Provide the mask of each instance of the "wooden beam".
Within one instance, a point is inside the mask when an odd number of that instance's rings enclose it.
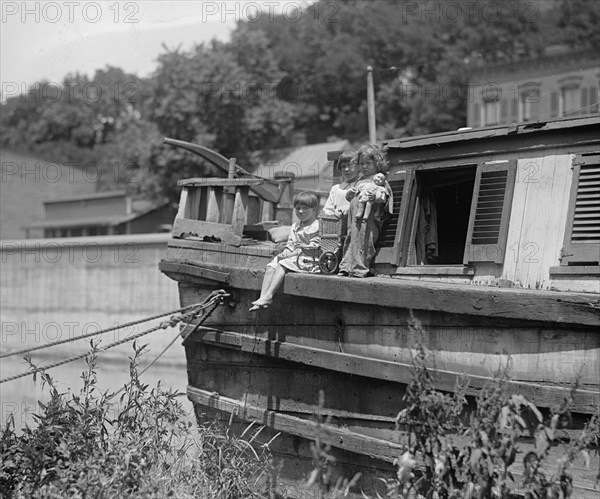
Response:
[[[379,277],[360,279],[347,277],[294,273],[287,273],[282,290],[291,295],[330,301],[338,301],[386,307],[435,311],[457,314],[527,320],[542,323],[554,323],[588,326],[600,326],[600,295],[591,293],[580,293],[493,287],[411,280],[399,278]],[[263,274],[263,270],[206,263],[205,265],[223,272],[231,272],[232,278],[231,285],[243,289],[259,289]],[[240,248],[239,253],[246,253],[250,249]],[[255,246],[254,251],[260,250],[260,246]],[[169,246],[181,244],[173,242]]]
[[[330,425],[318,424],[314,421],[261,408],[232,399],[213,392],[209,392],[189,385],[187,391],[188,397],[192,402],[226,412],[235,414],[240,419],[250,422],[254,421],[279,431],[309,439],[314,439],[319,437],[321,441],[352,452],[369,455],[388,462],[393,462],[403,449],[402,445],[368,436]]]
[[[596,294],[583,294],[537,290],[531,290],[416,281],[397,278],[380,277],[361,279],[346,277],[288,273],[284,282],[284,292],[288,294],[328,300],[421,310],[441,311],[459,314],[514,318],[519,319],[594,326],[600,326],[600,296]]]
[[[179,180],[177,183],[178,186],[186,187],[203,186],[216,186],[227,187],[250,186],[262,185],[265,179],[255,178],[230,179],[210,177],[199,177],[197,178],[191,178]]]
[[[189,336],[187,341],[207,342],[237,348],[242,351],[317,367],[348,374],[407,384],[412,380],[413,368],[411,364],[390,361],[316,348],[285,342],[275,341],[234,332],[224,332],[213,328],[199,327],[201,334]],[[511,380],[506,383],[512,391],[523,395],[540,407],[550,407],[563,401],[568,387],[550,386],[537,383]],[[573,396],[573,411],[589,414],[596,412],[600,393],[592,390],[578,389]],[[453,393],[457,383],[463,375],[457,372],[439,369],[430,369],[434,374],[433,381],[437,389]],[[469,378],[469,385],[465,393],[477,397],[485,385],[494,381],[491,377],[467,374]],[[181,333],[185,336],[192,332],[196,326],[188,325]]]
[[[163,272],[177,272],[195,276],[227,284],[229,280],[229,274],[208,269],[198,266],[182,263],[177,263],[162,261],[159,264],[159,269]]]

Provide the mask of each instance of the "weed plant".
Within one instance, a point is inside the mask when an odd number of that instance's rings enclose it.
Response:
[[[197,428],[187,418],[178,398],[181,394],[143,384],[138,376],[138,360],[144,349],[134,345],[134,353],[130,359],[130,380],[116,393],[99,392],[96,377],[96,348],[92,342],[92,351],[87,360],[87,370],[82,373],[83,386],[78,396],[59,393],[51,377],[41,371],[42,384],[50,390],[50,402],[40,405],[40,414],[34,415],[37,424],[17,435],[12,419],[8,421],[0,436],[0,496],[22,498],[103,497],[172,497],[209,499],[288,498],[278,492],[277,474],[267,444],[258,444],[259,429],[251,439],[252,424],[237,438],[221,423],[206,423]],[[569,423],[573,391],[567,392],[563,402],[545,420],[538,408],[524,397],[507,392],[508,365],[498,371],[493,381],[482,389],[475,406],[466,400],[467,378],[460,379],[452,395],[436,390],[421,326],[414,319],[410,326],[418,340],[414,349],[412,379],[403,397],[403,408],[397,416],[397,429],[403,437],[404,450],[397,459],[395,476],[385,480],[388,498],[445,499],[513,499],[517,497],[555,499],[572,497],[572,466],[578,458],[589,464],[591,451],[597,452],[600,441],[600,416],[596,413],[576,438],[563,430]],[[358,490],[359,474],[350,479],[334,479],[335,459],[327,442],[318,432],[312,446],[314,469],[294,497],[338,499]],[[524,456],[520,446],[524,436],[535,444]],[[515,478],[513,465],[522,460],[523,476]],[[316,413],[317,429],[331,422]],[[325,407],[324,395],[321,391],[318,408]],[[364,492],[358,491],[360,497],[369,498]]]
[[[83,387],[78,395],[59,393],[52,378],[42,370],[40,376],[43,384],[50,392],[50,402],[40,405],[40,414],[34,414],[35,425],[25,428],[21,435],[15,432],[14,420],[8,419],[0,437],[0,497],[31,498],[62,498],[169,497],[218,499],[261,498],[259,485],[268,467],[268,448],[255,449],[244,438],[238,438],[211,423],[198,428],[189,421],[178,398],[181,394],[162,388],[159,383],[154,389],[141,382],[138,373],[138,361],[145,348],[134,345],[134,352],[130,360],[130,379],[119,392],[111,394],[98,390],[96,374],[96,347],[92,343],[92,351],[87,360],[87,370],[82,373]]]
[[[459,381],[453,394],[446,394],[435,390],[431,372],[426,365],[430,359],[424,346],[423,333],[420,323],[413,319],[410,326],[418,340],[413,357],[412,380],[407,389],[403,400],[406,406],[397,416],[397,428],[405,431],[405,451],[397,460],[397,477],[387,481],[389,497],[485,499],[512,499],[517,497],[554,499],[572,497],[572,465],[579,458],[588,466],[590,451],[598,452],[600,429],[598,413],[592,417],[577,438],[571,438],[563,429],[569,424],[573,390],[566,392],[564,400],[558,407],[552,408],[549,420],[545,421],[537,407],[521,395],[507,393],[509,364],[499,369],[491,383],[483,387],[474,410],[468,410],[465,395],[466,377]],[[534,449],[521,457],[519,443],[524,435],[531,437],[535,443]],[[524,476],[518,481],[512,471],[517,458],[523,460]],[[551,448],[560,448],[559,457],[550,455]]]

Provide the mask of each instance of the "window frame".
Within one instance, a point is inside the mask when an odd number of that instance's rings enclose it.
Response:
[[[475,180],[472,197],[463,259],[461,263],[443,265],[445,274],[447,269],[454,266],[456,270],[456,275],[466,275],[463,269],[473,268],[472,263],[482,262],[503,264],[506,251],[506,244],[516,177],[517,159],[489,162],[446,162],[427,164],[402,165],[402,170],[392,173],[392,178],[398,178],[401,174],[404,179],[404,186],[393,247],[380,248],[376,260],[377,264],[390,264],[398,268],[400,273],[407,274],[411,268],[417,269],[419,273],[434,273],[436,265],[407,265],[412,236],[415,230],[415,216],[417,208],[417,194],[416,175],[417,171],[472,167],[476,167]],[[492,259],[480,246],[471,244],[477,208],[477,202],[480,190],[482,174],[487,171],[507,169],[507,178],[506,189],[502,203],[502,211],[498,241],[495,245],[496,250],[499,246],[501,251],[496,251]]]

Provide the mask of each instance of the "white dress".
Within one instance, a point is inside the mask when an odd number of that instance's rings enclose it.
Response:
[[[274,258],[267,266],[275,269],[279,265],[293,272],[319,272],[318,257],[313,265],[307,265],[300,269],[297,264],[298,257],[302,252],[301,247],[310,247],[316,250],[320,247],[319,228],[319,222],[317,218],[316,220],[307,226],[302,226],[301,222],[293,223],[287,243],[283,251]]]

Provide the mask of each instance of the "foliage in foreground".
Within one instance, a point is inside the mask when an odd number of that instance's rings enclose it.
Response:
[[[160,385],[151,389],[140,381],[138,374],[138,360],[143,351],[134,344],[134,354],[130,359],[130,379],[117,394],[101,393],[97,387],[95,348],[88,358],[88,369],[82,375],[83,387],[78,395],[60,394],[48,373],[41,374],[43,383],[50,389],[50,401],[46,404],[40,403],[40,414],[35,414],[36,424],[34,428],[26,427],[20,436],[14,431],[14,421],[9,420],[0,437],[0,497],[142,497],[247,498],[260,497],[258,484],[267,469],[268,461],[267,449],[256,451],[246,440],[232,436],[214,425],[200,426],[197,433],[177,398],[180,394],[164,389]]]
[[[45,373],[41,375],[43,383],[49,387],[51,397],[47,404],[41,404],[36,426],[17,435],[10,420],[0,435],[0,497],[195,497],[203,499],[282,498],[276,472],[269,455],[268,444],[257,445],[259,430],[249,439],[253,424],[239,438],[217,423],[202,425],[196,431],[177,399],[179,394],[157,387],[149,390],[138,378],[138,359],[143,350],[135,345],[130,367],[130,379],[117,394],[102,393],[97,389],[95,348],[88,358],[88,370],[82,374],[83,387],[79,395],[59,394],[51,377]],[[413,375],[403,399],[403,407],[396,422],[406,448],[397,459],[395,477],[384,480],[387,498],[512,499],[516,497],[556,499],[572,497],[572,466],[578,458],[589,464],[589,452],[600,444],[600,417],[596,413],[577,437],[562,430],[569,424],[572,393],[545,419],[538,409],[522,395],[507,394],[507,367],[500,371],[491,384],[483,388],[475,408],[466,401],[466,380],[459,384],[453,394],[445,394],[435,389],[420,325],[415,321],[410,327],[419,338],[413,359]],[[312,445],[314,470],[296,490],[293,497],[340,499],[353,490],[368,498],[360,489],[360,473],[350,479],[337,477],[331,447],[318,433]],[[533,450],[523,455],[522,437],[528,437],[535,443]],[[522,459],[525,474],[517,480],[513,475],[514,467]],[[325,407],[324,396],[321,392],[319,407]]]
[[[404,397],[405,407],[397,416],[398,427],[406,432],[406,452],[397,459],[397,478],[388,482],[388,497],[447,498],[480,499],[489,498],[508,499],[517,497],[554,499],[572,497],[572,467],[576,459],[582,459],[589,466],[589,453],[593,448],[597,453],[600,440],[600,419],[598,414],[594,415],[576,438],[564,431],[570,421],[569,410],[574,389],[567,394],[559,406],[552,408],[549,419],[545,420],[537,407],[522,395],[507,393],[508,365],[497,373],[492,383],[483,387],[475,408],[469,410],[464,395],[468,380],[462,380],[452,395],[435,390],[431,372],[427,367],[428,355],[422,339],[422,330],[418,321],[413,321],[411,328],[420,337],[413,360],[413,378]],[[534,449],[523,456],[518,456],[521,437],[531,437],[535,443]],[[523,459],[524,469],[523,481],[517,480],[511,470],[517,459]],[[559,447],[561,452],[551,454],[552,449]]]

